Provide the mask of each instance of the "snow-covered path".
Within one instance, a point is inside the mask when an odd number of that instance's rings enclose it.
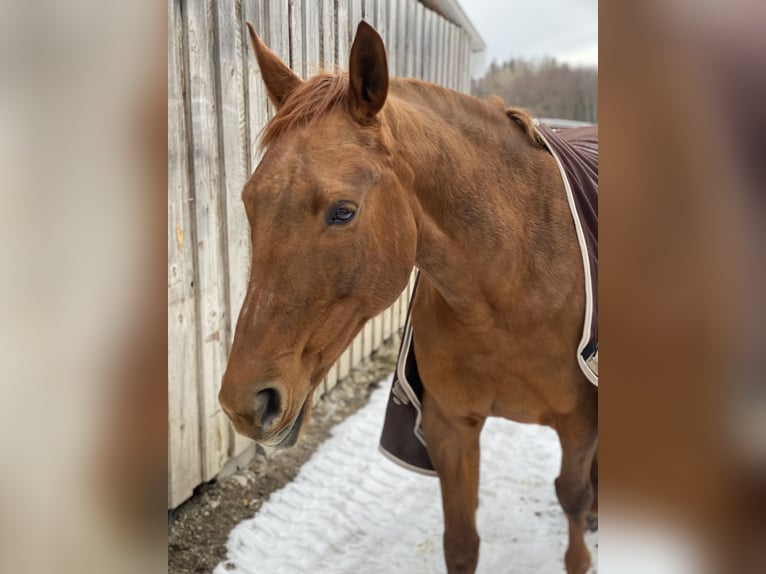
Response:
[[[213,574],[428,574],[445,572],[442,555],[442,516],[438,480],[408,471],[387,460],[377,449],[391,379],[372,394],[369,403],[334,429],[331,438],[321,445],[293,482],[273,494],[254,517],[237,525],[231,532],[227,546],[227,561],[218,565]],[[547,428],[489,419],[483,433],[478,529],[482,540],[478,573],[554,574],[564,572],[563,559],[567,537],[566,519],[555,497],[553,482],[558,472],[560,449],[555,433]],[[596,573],[597,553],[597,533],[587,535]]]

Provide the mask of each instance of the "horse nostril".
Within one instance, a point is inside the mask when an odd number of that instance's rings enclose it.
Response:
[[[281,411],[281,403],[280,396],[276,389],[269,388],[256,393],[255,420],[260,422],[261,426],[268,427],[277,417]]]

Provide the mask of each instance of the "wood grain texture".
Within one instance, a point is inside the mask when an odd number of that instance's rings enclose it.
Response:
[[[431,81],[436,84],[440,83],[441,73],[441,59],[440,31],[441,19],[434,12],[431,21],[431,50],[432,54],[431,63]]]
[[[271,50],[275,52],[283,61],[289,64],[290,60],[290,19],[289,15],[290,11],[289,4],[290,0],[268,0],[268,10],[267,14],[268,22],[268,36],[264,39]]]
[[[322,40],[320,14],[320,3],[316,0],[304,0],[304,47],[306,76],[311,77],[320,71],[321,59],[321,44]]]
[[[454,90],[459,91],[459,79],[458,65],[459,61],[458,54],[458,46],[459,38],[458,36],[459,30],[457,26],[451,24],[451,44],[449,57],[450,59],[450,73],[452,77],[451,79],[450,86]]]
[[[424,17],[425,9],[422,3],[416,1],[415,5],[414,28],[414,56],[415,66],[413,75],[421,79],[426,79],[424,75],[424,60],[423,56],[424,48]]]
[[[226,236],[225,243],[229,289],[227,309],[228,335],[225,349],[228,354],[238,313],[244,299],[250,264],[251,244],[249,238],[249,226],[241,198],[242,189],[249,176],[249,138],[243,56],[242,0],[217,0],[216,5],[218,30],[216,68],[220,100],[218,108],[219,136],[221,151],[222,184],[225,197],[224,211]],[[229,425],[231,451],[228,456],[235,456],[252,443],[235,432],[233,426]]]
[[[357,27],[363,16],[363,0],[349,0],[349,5],[350,41],[353,42]]]
[[[304,29],[303,0],[289,0],[288,6],[289,14],[289,29],[290,59],[286,61],[291,68],[297,75],[303,79],[307,78],[305,63],[304,48],[304,39],[305,31]]]
[[[351,45],[352,38],[350,34],[349,17],[349,0],[336,0],[337,11],[335,20],[336,48],[337,63],[341,69],[346,70],[348,69],[349,54]]]
[[[363,0],[362,7],[362,18],[373,26],[377,28],[377,19],[376,4],[376,0]]]
[[[197,389],[198,378],[196,312],[194,282],[194,219],[192,214],[193,190],[190,179],[188,156],[189,143],[186,126],[187,106],[185,95],[185,74],[183,28],[180,10],[180,0],[172,0],[168,5],[168,411],[168,505],[172,508],[184,501],[202,480],[199,408]]]
[[[395,48],[397,55],[397,76],[403,77],[407,77],[411,75],[409,71],[411,67],[411,55],[407,48],[407,17],[409,0],[397,0],[396,14],[394,30],[396,35],[396,41]]]
[[[340,357],[338,361],[338,380],[342,379],[348,375],[352,366],[351,361],[351,357],[350,346]]]
[[[387,51],[390,73],[393,76],[401,76],[399,60],[399,51],[397,45],[398,7],[398,0],[389,0],[382,3],[384,4],[386,15],[386,25],[384,30],[385,34],[382,36]]]
[[[407,62],[407,68],[406,72],[408,77],[420,77],[417,59],[417,43],[418,39],[417,16],[417,7],[421,4],[416,0],[407,0],[406,10],[406,20],[399,25],[406,29],[406,39],[405,46]]]
[[[246,101],[249,132],[249,146],[250,168],[251,173],[260,160],[260,153],[257,146],[260,133],[270,117],[270,110],[265,87],[261,76],[261,72],[251,46],[248,34],[243,33],[243,56],[245,72],[245,97]],[[257,34],[262,38],[266,38],[268,33],[268,26],[266,8],[266,4],[260,0],[243,0],[243,20],[249,21],[253,24]]]
[[[434,13],[428,9],[424,9],[423,14],[423,51],[422,56],[423,64],[422,79],[433,83],[434,57],[433,34]]]
[[[168,0],[168,347],[169,436],[168,505],[173,508],[189,496],[196,485],[215,476],[229,458],[251,445],[249,441],[234,434],[216,399],[234,328],[248,281],[251,250],[249,228],[239,194],[260,158],[257,143],[260,133],[273,114],[244,23],[250,20],[261,38],[303,78],[312,75],[320,68],[347,68],[351,43],[359,20],[363,18],[376,28],[387,46],[390,74],[412,76],[466,91],[470,88],[470,46],[467,34],[414,0],[206,0],[197,2]],[[316,401],[361,361],[365,360],[403,325],[412,285],[412,280],[393,305],[367,323],[316,390]]]
[[[229,422],[217,401],[218,387],[227,362],[228,324],[226,251],[224,246],[225,206],[220,166],[219,130],[214,59],[215,55],[212,2],[187,3],[186,21],[188,44],[188,94],[191,105],[191,151],[195,206],[197,275],[195,283],[197,294],[197,331],[201,370],[198,382],[200,411],[203,481],[213,478],[227,460],[229,451]]]
[[[333,71],[337,63],[335,32],[336,25],[335,21],[334,0],[319,0],[322,39],[321,46],[321,55],[320,64],[322,68],[329,71]]]
[[[388,4],[387,0],[375,0],[375,12],[374,25],[382,39],[386,48],[387,54],[387,60],[389,68],[389,74],[392,74],[391,57],[392,56],[388,34]]]
[[[463,32],[464,40],[464,44],[462,52],[464,86],[463,91],[470,94],[471,88],[471,69],[472,53],[470,37],[467,32]]]

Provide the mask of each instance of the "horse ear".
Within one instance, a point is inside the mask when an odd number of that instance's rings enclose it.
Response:
[[[358,26],[355,38],[350,53],[349,76],[349,108],[354,117],[363,121],[374,117],[382,108],[386,100],[388,89],[388,68],[384,44],[378,33],[366,21],[361,21]]]
[[[264,44],[257,35],[252,24],[249,20],[247,24],[252,45],[270,99],[277,109],[281,107],[289,96],[303,81],[285,64],[281,61],[279,57]]]

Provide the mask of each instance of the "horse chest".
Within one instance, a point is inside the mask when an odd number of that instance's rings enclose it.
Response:
[[[545,353],[533,353],[525,344],[497,334],[481,337],[451,337],[443,336],[430,338],[415,336],[415,351],[422,380],[427,391],[456,414],[483,416],[498,416],[525,423],[545,423],[552,413],[565,406],[560,404],[555,395],[561,391],[567,378],[556,359]]]

